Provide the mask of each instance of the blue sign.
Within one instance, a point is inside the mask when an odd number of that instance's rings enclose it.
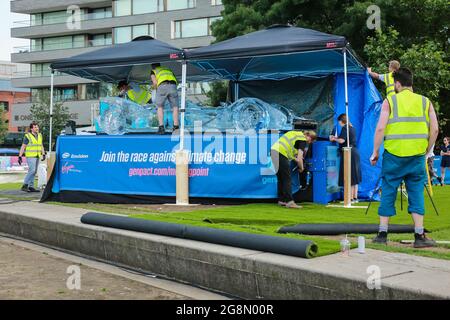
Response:
[[[166,135],[126,135],[124,136],[60,136],[57,145],[57,160],[56,173],[52,191],[56,193],[62,190],[100,192],[104,193],[163,196],[176,196],[175,151],[179,149],[179,139]],[[186,136],[185,149],[189,151],[190,160],[189,169],[189,196],[194,197],[245,198],[265,199],[277,198],[277,181],[270,159],[270,146],[278,139],[278,135],[223,135],[219,133],[208,135],[196,135]]]

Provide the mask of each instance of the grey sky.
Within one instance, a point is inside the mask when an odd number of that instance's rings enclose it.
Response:
[[[0,47],[0,60],[6,61],[10,61],[10,55],[13,51],[13,47],[20,46],[25,46],[29,44],[29,40],[23,39],[11,38],[10,34],[10,30],[12,26],[14,21],[21,21],[29,19],[29,15],[18,14],[14,13],[10,13],[10,0],[0,0],[0,38],[1,42]]]

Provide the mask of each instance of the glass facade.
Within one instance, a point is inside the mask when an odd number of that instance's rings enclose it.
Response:
[[[132,12],[134,15],[141,14],[152,13],[157,12],[164,11],[164,1],[162,0],[132,0]]]
[[[113,6],[114,4],[114,16],[124,16],[131,15],[132,11],[131,6],[131,0],[115,0]]]
[[[112,45],[112,36],[111,32],[106,34],[86,35],[78,35],[66,36],[54,37],[35,39],[31,39],[31,44],[30,51],[45,51],[50,50],[69,49],[89,47],[93,46],[97,46]]]
[[[179,10],[195,8],[196,6],[196,0],[114,0],[114,16],[122,16],[143,14],[150,13],[166,11]]]
[[[222,2],[222,0],[211,0],[211,5],[215,6],[220,5],[224,4]]]
[[[173,26],[173,34],[172,38],[186,38],[193,37],[206,36],[211,35],[211,24],[215,21],[222,18],[220,17],[211,17],[207,18],[202,18],[198,19],[184,20],[174,21]]]
[[[122,27],[114,28],[114,44],[129,42],[137,37],[142,36],[150,36],[155,37],[155,28],[154,24],[144,24],[146,25],[141,25]]]
[[[173,10],[180,10],[184,9],[195,8],[196,6],[196,0],[166,0],[167,2],[166,6],[168,11]]]
[[[62,11],[49,12],[32,14],[30,16],[30,22],[31,26],[45,25],[52,24],[61,24],[71,20],[70,19],[75,12],[66,10]],[[92,19],[101,19],[108,18],[112,17],[112,7],[103,7],[105,8],[87,9],[80,9],[81,21]]]

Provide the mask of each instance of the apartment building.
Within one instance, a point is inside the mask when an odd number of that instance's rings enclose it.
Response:
[[[30,97],[30,89],[24,88],[19,88],[13,87],[11,83],[11,79],[16,73],[25,71],[29,69],[29,65],[23,64],[17,64],[11,63],[7,61],[0,61],[0,108],[6,113],[3,116],[8,124],[8,132],[16,132],[19,128],[12,126],[11,111],[12,106],[16,103],[20,103],[29,101]]]
[[[39,95],[39,91],[49,89],[50,81],[49,65],[52,61],[90,51],[113,44],[124,43],[143,35],[148,35],[181,48],[193,48],[209,45],[213,39],[210,26],[220,15],[223,9],[222,0],[51,0],[13,0],[10,11],[30,15],[28,20],[15,22],[11,32],[12,37],[31,40],[28,46],[15,48],[11,56],[11,62],[30,64],[29,71],[16,73],[11,81],[14,87],[31,89],[31,96],[28,102],[15,103],[12,107],[11,125],[23,129],[29,122],[20,119],[27,119],[34,99]],[[99,99],[111,93],[112,85],[61,74],[55,74],[55,101],[63,101],[68,108],[72,119],[79,125],[90,125]],[[198,85],[193,84],[188,92],[192,94],[200,93]]]

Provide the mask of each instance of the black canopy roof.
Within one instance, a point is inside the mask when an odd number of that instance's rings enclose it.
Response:
[[[119,44],[63,59],[57,61],[51,64],[52,69],[60,71],[70,70],[75,68],[80,69],[84,67],[92,68],[106,66],[114,66],[118,67],[169,61],[184,59],[184,51],[159,40],[155,39],[147,39],[149,40],[132,41],[127,43]]]
[[[309,29],[294,27],[286,25],[275,25],[266,29],[233,38],[228,40],[190,51],[186,55],[188,60],[218,59],[244,57],[249,57],[287,53],[318,50],[338,48],[342,48],[346,46],[348,42],[343,36],[332,35]]]

